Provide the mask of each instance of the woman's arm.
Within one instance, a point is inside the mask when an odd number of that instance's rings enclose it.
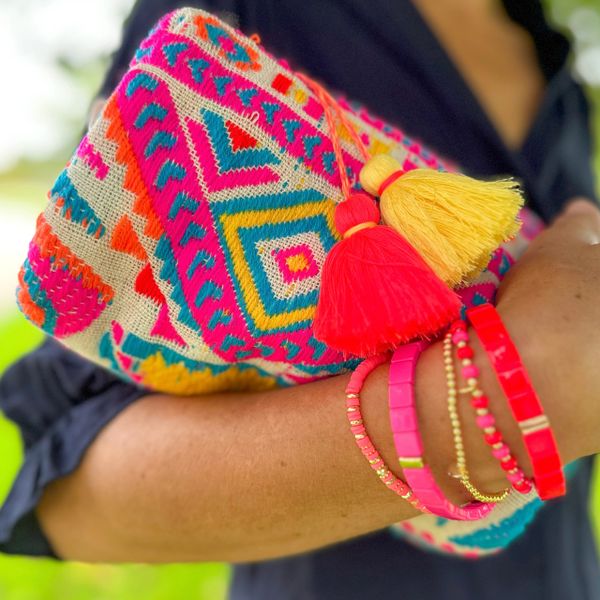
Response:
[[[417,511],[387,490],[377,479],[354,444],[345,415],[343,395],[347,375],[299,387],[258,394],[225,394],[194,398],[150,396],[129,407],[102,432],[75,473],[49,487],[39,508],[41,524],[58,554],[66,558],[90,561],[166,562],[220,560],[239,562],[280,556],[312,549],[365,533],[414,516]],[[595,396],[598,373],[588,366],[599,358],[598,343],[587,341],[600,323],[600,310],[594,307],[600,281],[600,247],[591,246],[600,235],[600,216],[591,206],[561,220],[535,243],[510,278],[499,307],[530,371],[552,422],[565,463],[600,449],[595,435],[600,415]],[[422,357],[417,372],[417,395],[421,425],[428,459],[448,495],[456,501],[467,501],[459,486],[446,475],[453,458],[440,344],[433,345]],[[365,419],[372,438],[389,465],[396,466],[386,410],[387,368],[380,368],[368,379],[363,396]],[[499,491],[504,485],[501,472],[465,410],[466,446],[474,479],[484,490]],[[523,465],[529,466],[516,428],[489,367],[481,374],[501,428]],[[568,313],[569,328],[556,329]]]
[[[284,555],[311,549],[377,529],[418,514],[410,505],[385,489],[355,446],[345,415],[344,391],[346,376],[290,389],[254,394],[225,394],[193,398],[150,396],[132,405],[101,433],[76,473],[50,487],[39,510],[42,523],[57,553],[67,558],[91,561],[194,561],[213,560],[244,561]],[[430,351],[421,364],[421,397],[428,406],[424,433],[430,457],[450,486],[454,483],[444,473],[451,460],[449,430],[446,422],[441,355],[436,347]],[[370,433],[391,465],[394,456],[385,405],[387,373],[383,367],[369,378],[364,395],[364,413]]]

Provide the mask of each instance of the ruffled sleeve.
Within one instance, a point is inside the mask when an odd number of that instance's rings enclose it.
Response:
[[[134,401],[150,392],[126,382],[69,351],[54,341],[49,340],[13,365],[0,380],[0,408],[6,417],[18,426],[24,444],[24,459],[10,491],[0,511],[0,551],[17,554],[54,556],[51,546],[44,536],[35,517],[34,510],[46,486],[57,479],[73,472],[79,464],[85,452],[103,427]]]

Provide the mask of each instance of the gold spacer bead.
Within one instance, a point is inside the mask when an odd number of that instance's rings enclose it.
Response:
[[[402,469],[407,468],[423,468],[424,466],[423,457],[398,457],[398,461]]]
[[[365,438],[365,435],[363,434],[355,434],[354,436],[356,440],[361,440]]]
[[[358,420],[354,420],[350,421],[350,425],[355,426],[363,424],[362,418]]]

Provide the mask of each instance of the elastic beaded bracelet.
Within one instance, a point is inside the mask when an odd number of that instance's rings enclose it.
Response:
[[[414,494],[433,514],[455,520],[479,520],[491,511],[494,505],[474,502],[462,507],[450,502],[437,485],[430,468],[423,462],[423,449],[415,406],[414,384],[417,359],[422,351],[428,344],[424,342],[416,342],[401,347],[394,352],[390,368],[389,389],[389,405],[391,426],[396,449],[405,479],[412,489]]]
[[[513,456],[509,447],[504,441],[501,432],[497,429],[494,415],[489,410],[489,401],[482,391],[479,386],[479,369],[472,362],[474,353],[469,344],[469,338],[467,325],[465,321],[459,320],[452,325],[449,333],[453,343],[457,349],[457,356],[461,362],[462,374],[468,386],[464,391],[471,394],[471,402],[476,414],[476,423],[483,432],[486,443],[491,447],[493,456],[500,462],[500,466],[505,471],[512,488],[519,493],[528,494],[533,486],[531,480],[527,479],[524,473]]]
[[[355,369],[346,388],[346,408],[351,430],[357,445],[379,478],[388,488],[422,512],[429,512],[414,496],[410,487],[392,473],[373,444],[365,428],[360,407],[360,393],[367,376],[377,367],[387,362],[389,354],[380,354],[366,359]]]
[[[474,485],[470,479],[466,461],[462,431],[459,413],[457,407],[457,399],[458,395],[457,390],[452,347],[452,332],[448,332],[443,341],[444,361],[447,382],[448,408],[455,447],[456,461],[457,469],[458,473],[457,478],[474,499],[481,502],[492,503],[500,502],[508,496],[509,490],[507,489],[498,494],[486,494],[482,492]]]
[[[519,355],[495,308],[488,303],[469,310],[467,314],[480,340],[488,355],[499,382],[506,396],[514,416],[521,430],[525,446],[532,464],[535,484],[540,498],[545,501],[566,494],[566,484],[559,452],[550,424]]]

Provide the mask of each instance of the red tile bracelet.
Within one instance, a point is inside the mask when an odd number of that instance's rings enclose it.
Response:
[[[521,430],[525,446],[532,464],[534,479],[539,496],[543,501],[564,495],[566,491],[566,484],[558,449],[550,424],[519,355],[496,309],[489,303],[467,310],[467,315],[482,345],[486,351],[511,408],[513,414]]]

